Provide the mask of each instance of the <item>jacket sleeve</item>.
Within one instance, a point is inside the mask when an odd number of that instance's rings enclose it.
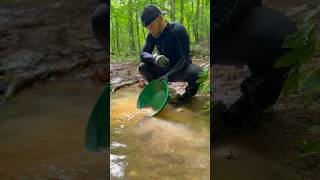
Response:
[[[103,4],[101,3],[96,9],[92,17],[92,28],[95,36],[98,41],[103,48],[103,50],[107,52],[108,55],[109,53],[109,44],[110,40],[109,37],[110,31],[107,27],[110,23],[108,16],[109,12],[109,7],[107,4]]]
[[[256,4],[262,3],[262,1],[260,0],[216,0],[216,1],[213,5],[213,12],[215,13],[213,17],[213,28],[216,36],[220,36],[219,35],[228,31],[231,31],[241,23],[249,13],[251,8],[251,5]]]
[[[168,75],[173,74],[176,72],[177,72],[184,68],[187,64],[191,62],[191,59],[189,54],[190,50],[189,41],[189,37],[185,28],[183,25],[180,25],[171,30],[173,34],[176,39],[177,43],[176,44],[176,48],[178,55],[178,61],[174,66],[168,73]]]
[[[140,54],[140,58],[141,62],[152,63],[154,62],[154,59],[152,55],[152,52],[155,46],[155,45],[150,36],[150,34],[149,34],[146,39],[145,43]]]

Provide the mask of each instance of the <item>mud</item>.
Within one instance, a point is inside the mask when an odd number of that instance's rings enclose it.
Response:
[[[60,77],[66,77],[79,80],[92,78],[96,80],[95,71],[102,72],[106,62],[106,55],[95,39],[91,27],[91,16],[98,3],[97,1],[84,0],[76,1],[40,1],[28,0],[23,2],[17,1],[6,1],[0,3],[0,87],[0,94],[5,95],[12,84],[22,81],[25,83],[15,85],[17,90],[30,86],[35,82],[51,80],[54,81]],[[24,76],[30,76],[28,80],[23,79]],[[34,72],[39,72],[36,74],[31,74]],[[14,96],[15,90],[12,94]]]

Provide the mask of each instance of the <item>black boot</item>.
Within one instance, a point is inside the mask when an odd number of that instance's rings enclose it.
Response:
[[[182,98],[187,99],[191,98],[193,96],[198,92],[200,84],[199,83],[195,83],[191,85],[189,85],[187,86],[185,92],[182,96]]]
[[[236,117],[236,118],[248,121],[251,121],[255,119],[261,113],[262,109],[255,103],[254,104],[254,100],[249,97],[248,95],[244,94],[242,95],[241,95],[239,99],[235,101],[232,105],[230,105],[226,112],[227,113],[231,116]]]
[[[226,106],[221,100],[217,101],[211,102],[210,107],[210,114],[211,120],[212,120],[210,124],[211,130],[212,133],[213,131],[213,136],[214,138],[221,134],[223,130],[227,127],[227,123],[223,116],[226,110]]]
[[[185,103],[191,99],[191,97],[192,97],[198,92],[200,84],[199,83],[195,83],[191,85],[189,85],[187,86],[184,94],[180,95],[179,93],[175,98],[176,100],[175,105],[177,105],[177,106]]]
[[[212,125],[213,135],[212,139],[214,144],[220,143],[222,141],[227,139],[244,130],[248,129],[260,115],[261,112],[259,108],[254,106],[249,97],[243,94],[238,100],[233,103],[230,107],[226,109],[224,104],[221,102],[217,102],[212,104],[211,112],[212,114]]]

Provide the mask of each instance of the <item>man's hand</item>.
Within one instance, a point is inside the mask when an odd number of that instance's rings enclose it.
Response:
[[[156,63],[160,66],[164,68],[166,68],[169,64],[169,59],[163,55],[159,55],[156,53],[155,55],[154,53],[154,58]]]

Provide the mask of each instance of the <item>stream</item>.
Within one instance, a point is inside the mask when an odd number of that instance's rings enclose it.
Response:
[[[95,85],[90,82],[81,82],[67,81],[63,82],[45,83],[41,85],[37,85],[27,89],[18,95],[8,103],[1,106],[0,111],[0,179],[17,179],[22,180],[37,179],[57,179],[61,180],[86,179],[99,179],[104,180],[107,176],[106,152],[87,152],[84,148],[84,134],[89,115],[99,95],[104,87]]]
[[[197,113],[192,112],[186,107],[174,108],[167,104],[165,108],[160,113],[153,117],[148,116],[149,112],[146,110],[139,110],[135,108],[139,90],[134,88],[127,88],[116,92],[111,97],[111,148],[110,161],[111,179],[206,179],[210,179],[210,133],[208,117],[204,117]]]

